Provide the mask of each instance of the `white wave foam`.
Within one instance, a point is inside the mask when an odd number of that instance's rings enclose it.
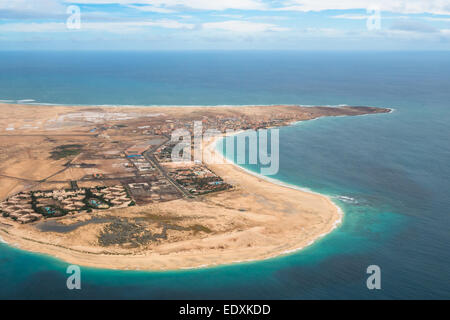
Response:
[[[349,203],[357,203],[357,200],[354,198],[347,196],[337,196],[333,197],[344,202]]]
[[[0,102],[9,103],[23,103],[37,105],[60,106],[68,106],[105,107],[132,107],[136,108],[145,107],[190,107],[194,108],[199,107],[206,107],[204,108],[213,107],[253,107],[251,106],[260,107],[283,106],[313,107],[340,107],[351,106],[347,104],[338,104],[334,105],[318,104],[313,105],[303,104],[291,104],[287,103],[269,104],[237,104],[229,105],[231,104],[203,105],[183,105],[151,104],[142,105],[124,104],[72,104],[60,103],[38,102],[34,99],[19,99],[17,100],[0,100]]]
[[[48,103],[34,102],[30,102],[26,104],[32,105],[36,105],[51,106],[64,106],[60,104]]]

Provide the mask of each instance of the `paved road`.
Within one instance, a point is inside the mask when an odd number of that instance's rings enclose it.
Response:
[[[152,153],[152,149],[150,149],[143,154],[147,161],[149,161],[154,167],[158,169],[158,170],[175,188],[186,197],[189,198],[193,198],[193,195],[192,195],[187,191],[183,188],[178,185],[167,173],[161,166]]]
[[[167,143],[169,141],[165,141],[159,145],[152,148],[143,153],[144,158],[152,164],[184,197],[191,198],[195,197],[187,191],[172,179],[159,163],[153,154],[154,150],[155,150]],[[68,183],[74,180],[54,181],[47,181],[51,178],[67,170],[71,166],[65,166],[65,167],[49,176],[43,179],[39,180],[34,180],[0,174],[0,177],[3,177],[22,181],[29,182],[33,182],[39,184],[46,182],[57,183]],[[108,178],[104,177],[99,179],[95,178],[85,179],[81,179],[77,181],[90,181],[113,180],[117,180],[131,178],[135,178],[135,176],[130,177],[122,177]],[[67,163],[70,164],[81,155],[79,155],[74,158]]]

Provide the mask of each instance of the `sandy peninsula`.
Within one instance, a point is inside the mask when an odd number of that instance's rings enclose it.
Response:
[[[182,185],[173,187],[180,188],[180,197],[171,199],[162,196],[156,201],[143,202],[139,205],[112,207],[107,210],[82,210],[58,217],[42,219],[32,223],[21,224],[6,217],[0,217],[0,237],[10,245],[26,250],[51,255],[72,264],[100,268],[134,270],[170,270],[194,268],[266,259],[300,250],[331,231],[342,221],[342,211],[326,196],[277,184],[250,173],[231,163],[219,164],[204,162],[204,166],[231,188],[189,197],[185,195],[187,189]],[[112,147],[122,144],[121,152],[141,138],[147,126],[142,118],[144,113],[151,113],[151,122],[161,116],[160,123],[167,124],[169,118],[202,119],[213,116],[217,119],[247,117],[232,108],[192,108],[188,111],[174,108],[145,108],[141,109],[77,107],[53,107],[23,106],[24,110],[40,110],[36,123],[27,120],[25,112],[19,116],[16,122],[29,125],[25,131],[5,130],[12,127],[11,118],[0,129],[5,132],[0,143],[5,151],[26,152],[4,156],[0,165],[0,187],[4,200],[24,190],[39,191],[66,188],[65,181],[78,181],[78,189],[83,185],[101,184],[105,187],[114,186],[128,177],[117,169],[123,158],[110,156]],[[247,107],[249,116],[274,118],[274,114],[289,113],[278,125],[330,115],[352,115],[389,112],[385,109],[357,107],[312,109],[292,106],[280,106],[271,108]],[[80,152],[63,159],[51,158],[58,146],[75,142],[84,146]],[[209,160],[219,136],[205,144],[204,152]],[[104,176],[97,181],[85,178],[95,173],[95,169]],[[104,148],[104,158],[93,157],[92,146],[97,153]],[[173,164],[161,163],[162,170],[173,170]],[[161,158],[144,154],[149,163]],[[59,141],[64,134],[70,134],[69,141]],[[92,112],[83,118],[80,112]],[[105,178],[114,173],[119,178]],[[25,141],[20,139],[28,135],[32,138]],[[162,173],[171,182],[170,174]],[[27,161],[36,165],[31,169]],[[99,128],[107,128],[99,134]],[[88,167],[87,162],[96,164]],[[121,242],[116,239],[128,239]],[[227,118],[220,118],[224,113]],[[34,148],[39,148],[39,155]],[[86,165],[72,166],[79,163]]]

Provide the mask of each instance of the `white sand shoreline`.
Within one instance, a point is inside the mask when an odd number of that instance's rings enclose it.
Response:
[[[9,245],[8,241],[7,243],[0,235],[0,243],[3,243]]]
[[[77,107],[96,108],[94,107],[103,108],[101,107],[110,108],[153,108],[151,107],[160,108],[212,108],[216,107],[220,108],[223,107],[227,108],[240,107],[274,107],[278,106],[299,107],[336,107],[334,108],[352,106],[348,104],[334,104],[330,105],[320,104],[288,104],[284,103],[280,104],[233,104],[229,105],[225,104],[209,105],[202,105],[198,104],[194,105],[175,105],[153,104],[146,105],[120,104],[65,104],[51,103],[39,102],[33,99],[18,99],[20,100],[12,99],[6,99],[4,100],[0,99],[0,103],[7,104],[24,106],[67,107]],[[373,107],[372,105],[367,107]],[[393,108],[387,108],[393,110]],[[305,121],[302,120],[298,122]]]
[[[329,234],[341,224],[343,219],[343,210],[333,202],[330,197],[313,191],[306,188],[302,188],[297,186],[288,184],[276,179],[270,178],[256,173],[246,169],[223,157],[227,164],[230,164],[247,174],[272,184],[306,193],[318,195],[327,199],[333,206],[338,214],[338,218],[333,222],[331,226],[327,231],[317,235],[316,237],[298,247],[278,252],[264,257],[233,260],[225,262],[203,263],[196,266],[192,266],[180,267],[173,269],[172,268],[160,270],[140,268],[136,268],[137,271],[158,272],[182,270],[186,271],[207,268],[227,266],[243,263],[255,263],[289,255],[297,253],[302,250],[318,241],[320,239]],[[207,143],[206,148],[208,152],[216,152],[216,146],[219,139],[223,139],[223,136],[218,136],[208,143]],[[0,241],[13,248],[17,248],[21,250],[28,251],[27,248],[21,248],[21,245],[8,243],[0,238]],[[100,269],[109,269],[103,267],[90,265],[89,267]],[[55,257],[55,255],[50,254],[51,256],[65,262],[66,260],[61,257]],[[36,252],[44,255],[48,255],[48,253],[44,253]],[[243,131],[241,131],[233,134],[235,135]],[[127,268],[118,268],[124,270]]]
[[[226,182],[236,187],[228,192],[220,192],[202,197],[195,201],[183,199],[148,206],[144,208],[127,208],[116,212],[117,216],[132,219],[143,214],[140,210],[156,210],[163,213],[173,213],[182,217],[189,223],[194,220],[206,225],[213,232],[195,237],[188,234],[172,240],[129,251],[126,247],[105,248],[96,243],[100,226],[89,224],[80,229],[68,234],[48,233],[41,233],[30,225],[14,225],[6,230],[0,229],[1,236],[13,247],[52,256],[66,262],[101,269],[163,271],[186,270],[230,265],[240,263],[257,262],[295,253],[315,243],[341,225],[343,220],[343,211],[330,197],[303,187],[292,185],[276,179],[253,172],[225,158],[216,148],[224,136],[220,134],[209,141],[204,141],[204,151],[210,150],[210,156],[204,159],[206,165]],[[300,112],[305,113],[303,121],[286,123],[286,125],[294,125],[306,120],[338,114],[357,115],[363,114],[364,110],[345,109],[341,112],[318,109],[311,113],[300,108]],[[72,114],[70,108],[42,107],[46,114],[37,120],[44,121],[60,115]],[[22,110],[10,104],[9,108],[16,111],[16,118],[29,121],[26,115],[31,106],[25,106]],[[187,110],[160,109],[173,117],[182,117]],[[251,110],[245,109],[245,114],[252,114],[257,111],[263,115],[268,109],[257,109]],[[139,115],[153,112],[150,107],[134,111]],[[110,113],[116,110],[104,108],[91,111]],[[293,110],[280,105],[277,110],[289,112]],[[221,165],[215,163],[214,158],[222,158]],[[376,110],[369,110],[368,113],[381,113]],[[200,110],[192,106],[194,114]],[[215,114],[211,107],[208,113]],[[225,115],[229,111],[221,110]],[[232,134],[239,134],[242,130]]]
[[[341,225],[343,221],[344,213],[341,207],[332,201],[331,197],[314,191],[310,189],[289,184],[276,179],[265,176],[252,171],[240,166],[232,161],[228,159],[220,151],[220,154],[226,163],[230,164],[247,173],[253,176],[266,181],[273,184],[292,189],[307,193],[318,195],[326,198],[336,209],[338,213],[339,217],[333,224],[330,230],[319,235],[306,244],[300,247],[284,251],[280,253],[270,257],[263,259],[240,261],[232,262],[235,263],[255,261],[261,261],[278,257],[290,254],[295,253],[311,245],[320,239],[324,237],[329,234]],[[222,136],[215,137],[213,141],[209,143],[207,147],[209,153],[213,152],[217,152],[216,148],[218,143],[220,139],[224,139],[228,136],[235,136],[243,132],[243,130],[233,133]]]

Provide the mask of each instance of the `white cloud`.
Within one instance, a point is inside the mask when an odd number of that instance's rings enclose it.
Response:
[[[290,29],[284,28],[273,24],[252,22],[241,20],[231,20],[229,21],[215,22],[205,23],[202,25],[203,29],[209,30],[213,29],[214,30],[220,30],[236,32],[243,33],[250,33],[272,31],[286,31]]]
[[[267,0],[0,0],[0,9],[24,11],[36,11],[40,12],[57,10],[60,11],[70,4],[116,4],[130,6],[146,11],[162,13],[168,13],[181,8],[188,8],[198,10],[208,10],[221,11],[229,9],[244,10],[254,10],[269,11],[273,10],[290,11],[299,11],[308,12],[312,11],[365,9],[376,6],[382,11],[409,14],[416,14],[425,13],[446,15],[450,15],[450,0],[282,0],[275,2],[279,5],[276,7],[270,5],[271,1]],[[144,5],[139,7],[135,5]]]
[[[375,0],[325,0],[290,0],[285,2],[285,6],[278,9],[284,11],[301,11],[305,12],[331,10],[341,10],[364,9],[377,7],[382,11],[409,14],[413,14],[426,13],[447,15],[450,14],[450,2],[446,0]]]
[[[147,5],[143,6],[129,5],[128,7],[136,9],[140,11],[148,12],[161,13],[172,13],[176,11],[160,7],[150,6]]]
[[[337,19],[341,19],[358,20],[364,20],[368,19],[369,16],[367,15],[349,14],[341,14],[343,15],[339,15],[333,16],[333,18]]]
[[[408,32],[421,33],[435,33],[440,32],[440,30],[431,25],[422,22],[417,20],[407,19],[402,19],[404,20],[399,20],[394,22],[390,27],[390,30],[395,30]]]
[[[422,17],[422,19],[430,21],[435,21],[450,22],[450,17]]]
[[[12,23],[0,24],[0,32],[25,32],[29,33],[44,32],[56,32],[67,31],[65,23],[56,23],[53,22],[49,23]]]
[[[27,10],[43,10],[55,8],[59,8],[64,7],[61,5],[61,1],[55,0],[16,0],[12,1],[2,0],[0,3],[0,9],[14,10],[18,9]]]
[[[338,37],[346,35],[346,31],[341,30],[332,28],[307,28],[299,32],[303,35],[318,37]]]
[[[65,12],[67,5],[62,4],[60,0],[0,0],[0,10],[7,10],[25,12],[36,12],[47,13],[49,12],[54,13],[58,13]]]
[[[143,31],[147,28],[158,27],[170,29],[194,29],[195,25],[191,24],[183,23],[173,20],[158,20],[154,21],[132,22],[81,22],[81,29],[76,31],[98,31],[116,33],[126,33],[140,30]],[[48,22],[46,23],[12,23],[0,24],[0,32],[28,32],[32,33],[41,32],[67,32],[68,30],[65,23]]]
[[[143,4],[161,8],[170,9],[176,7],[184,7],[201,10],[215,10],[220,11],[228,9],[249,10],[263,10],[268,8],[266,4],[260,0],[66,0],[66,2],[81,4],[109,4],[114,3],[124,5],[128,5]]]

